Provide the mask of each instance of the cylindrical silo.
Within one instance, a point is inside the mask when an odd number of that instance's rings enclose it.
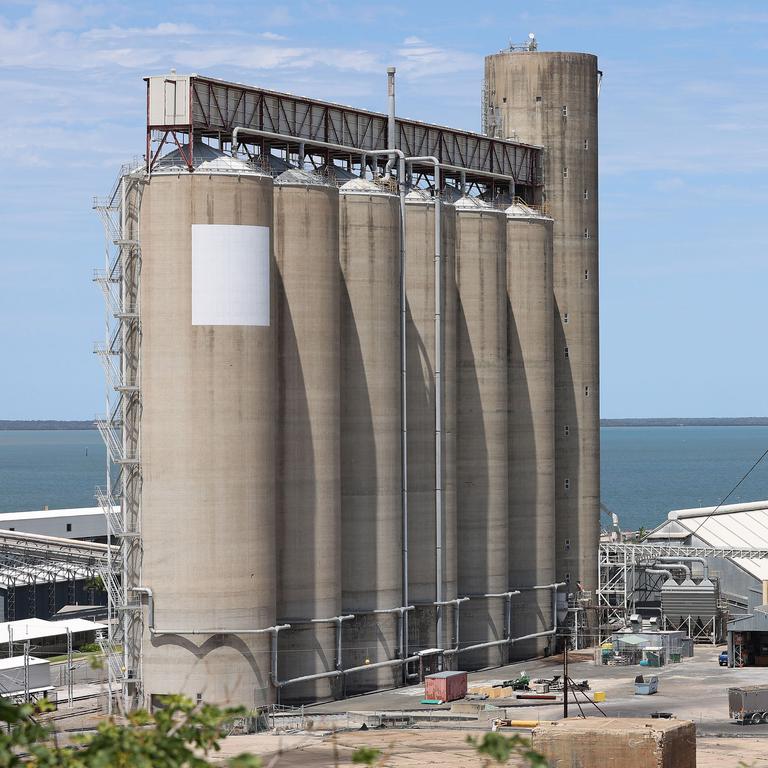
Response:
[[[429,193],[416,189],[406,195],[407,396],[409,602],[418,606],[409,616],[409,646],[411,650],[438,646],[450,649],[454,642],[452,609],[443,609],[443,638],[436,638],[436,570],[435,367],[435,203]],[[442,595],[444,601],[456,596],[456,295],[454,256],[455,238],[455,212],[453,206],[443,202],[441,206],[442,296],[441,317],[443,341],[442,387],[443,393],[443,444]]]
[[[506,247],[508,312],[509,458],[509,588],[516,589],[553,583],[555,566],[554,420],[553,303],[552,278],[552,220],[521,204],[514,204],[506,210]],[[512,599],[512,636],[518,637],[552,629],[552,591],[523,589],[522,594]],[[511,658],[524,658],[541,653],[547,638],[510,645]]]
[[[502,639],[505,632],[505,604],[502,598],[483,598],[487,594],[498,594],[507,591],[508,472],[507,463],[507,328],[506,219],[503,212],[475,198],[463,197],[454,203],[456,218],[455,269],[458,301],[457,310],[457,442],[458,594],[472,598],[461,607],[460,635],[462,647]],[[506,655],[503,646],[462,653],[461,668],[467,669],[483,667],[504,660]]]
[[[597,96],[599,75],[596,56],[584,53],[506,51],[486,57],[485,77],[488,106],[501,120],[503,135],[544,146],[544,201],[554,220],[555,374],[556,409],[555,472],[557,530],[556,535],[556,571],[558,581],[569,582],[568,591],[576,591],[579,581],[584,590],[594,590],[597,582],[597,557],[599,534],[599,441],[598,144]]]
[[[368,180],[352,179],[340,187],[339,254],[341,269],[341,494],[342,545],[342,612],[360,614],[344,625],[344,667],[380,662],[395,658],[398,647],[398,619],[395,613],[372,613],[400,606],[402,599],[402,550],[400,443],[400,198]],[[402,675],[397,667],[388,667],[348,676],[346,693],[393,685]]]
[[[282,680],[336,669],[336,631],[334,623],[308,623],[312,620],[337,617],[341,611],[340,506],[340,359],[339,198],[337,189],[314,175],[297,169],[284,172],[275,181],[275,255],[278,273],[277,320],[278,329],[277,430],[277,478],[278,620],[292,624],[292,629],[279,634],[279,676]],[[326,679],[286,686],[281,692],[282,701],[308,701],[333,695],[333,681]]]
[[[180,171],[171,155],[156,166],[144,192],[140,211],[141,267],[141,440],[143,584],[153,590],[155,628],[179,633],[151,636],[145,614],[142,681],[147,705],[158,695],[180,692],[212,702],[253,706],[270,702],[270,636],[238,634],[237,629],[263,629],[275,624],[274,490],[275,338],[272,254],[273,180],[201,143],[195,146],[195,172]],[[222,629],[211,636],[185,635],[185,630]]]

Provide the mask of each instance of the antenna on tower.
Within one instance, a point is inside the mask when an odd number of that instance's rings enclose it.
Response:
[[[531,32],[528,36],[529,41],[528,46],[528,51],[537,51],[538,45],[536,38],[535,33]]]

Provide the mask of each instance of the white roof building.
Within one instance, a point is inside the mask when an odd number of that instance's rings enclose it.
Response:
[[[105,515],[101,507],[89,507],[52,510],[29,511],[8,513],[0,513],[0,529],[64,538],[89,539],[103,537],[107,535]]]
[[[82,632],[106,630],[107,625],[82,619],[72,619],[60,621],[51,621],[35,618],[0,623],[0,644],[6,644],[10,641],[14,642],[65,636],[69,630],[73,634]]]
[[[714,507],[710,507],[676,510],[669,512],[667,521],[656,528],[647,537],[649,541],[662,540],[675,540],[679,542],[689,538],[693,538],[711,547],[768,549],[768,500]],[[731,558],[732,561],[760,581],[768,580],[768,559]]]

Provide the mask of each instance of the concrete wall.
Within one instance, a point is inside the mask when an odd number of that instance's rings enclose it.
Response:
[[[552,765],[574,768],[690,768],[696,767],[696,736],[694,723],[686,721],[591,717],[586,719],[577,718],[541,724],[532,731],[532,748],[545,756]]]

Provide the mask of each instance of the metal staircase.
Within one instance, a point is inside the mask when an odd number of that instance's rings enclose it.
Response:
[[[95,422],[107,449],[109,461],[105,487],[96,489],[96,498],[106,518],[108,542],[118,543],[119,549],[99,571],[108,595],[109,634],[98,639],[107,661],[110,685],[122,689],[124,709],[130,709],[135,689],[129,690],[127,669],[134,666],[141,635],[139,605],[129,598],[131,588],[138,583],[138,561],[140,557],[140,477],[139,435],[141,400],[139,364],[141,332],[138,300],[141,252],[138,240],[138,211],[143,183],[142,175],[136,172],[143,162],[124,166],[106,199],[94,201],[93,207],[101,218],[105,234],[105,267],[94,271],[93,280],[103,294],[105,310],[104,340],[94,344],[93,352],[101,361],[105,380],[105,415],[96,418]],[[138,679],[131,673],[131,684]]]

